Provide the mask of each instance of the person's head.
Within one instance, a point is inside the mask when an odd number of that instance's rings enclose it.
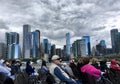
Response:
[[[26,64],[26,66],[32,66],[32,62],[31,61],[27,61]]]
[[[78,63],[83,63],[83,62],[82,58],[79,58]]]
[[[11,64],[8,62],[10,61],[6,60],[2,63],[7,66]]]
[[[88,57],[84,57],[83,60],[83,64],[88,64],[90,62],[90,58]]]
[[[53,55],[51,61],[52,59],[52,62],[58,65],[61,64],[61,58],[57,55]]]
[[[12,60],[11,64],[16,64],[16,60]]]
[[[42,60],[42,66],[46,66],[46,61],[44,60]]]
[[[100,60],[100,65],[106,65],[107,60],[103,58]]]
[[[98,59],[96,58],[92,58],[92,64],[94,64],[98,63]]]
[[[114,59],[112,59],[111,61],[111,65],[112,64],[116,65],[117,63],[118,62]]]

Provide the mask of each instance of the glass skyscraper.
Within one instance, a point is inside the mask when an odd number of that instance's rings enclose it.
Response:
[[[116,46],[117,42],[117,39],[118,29],[113,29],[110,31],[111,35],[111,41],[113,53],[116,53],[117,49],[117,44]]]
[[[100,43],[101,46],[105,48],[106,48],[106,45],[105,40],[101,40]]]
[[[49,44],[48,39],[43,39],[43,44],[44,54],[48,54],[49,53],[48,46],[49,48]]]
[[[19,34],[15,32],[9,32],[11,33],[7,33],[5,34],[6,38],[7,51],[6,55],[7,53],[7,58],[10,59],[16,59],[20,57],[20,54],[15,52],[17,51],[15,50],[18,50],[19,53],[19,47],[20,49],[19,42]],[[17,44],[18,47],[16,47]]]
[[[66,55],[69,56],[70,56],[71,52],[70,54],[70,46],[71,48],[70,41],[70,33],[66,33]]]
[[[41,31],[37,30],[33,32],[32,33],[32,52],[31,50],[32,56],[33,58],[37,58],[39,55],[40,42],[40,32]]]
[[[32,39],[31,29],[30,25],[26,24],[27,25],[23,25],[23,58],[30,58],[31,56],[31,51],[30,53],[31,50],[31,46],[32,48],[31,43],[31,37]]]
[[[90,40],[90,36],[83,36],[82,39],[85,39],[86,47],[86,55],[91,55],[91,49]]]

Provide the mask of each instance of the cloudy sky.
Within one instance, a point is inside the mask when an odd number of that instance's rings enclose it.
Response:
[[[101,40],[103,39],[106,40],[107,47],[111,47],[110,32],[110,30],[116,28],[119,30],[120,30],[120,0],[0,0],[0,38],[1,36],[0,42],[4,42],[5,40],[5,32],[16,32],[20,33],[21,40],[22,38],[22,33],[23,29],[22,28],[23,24],[30,24],[33,31],[37,29],[39,29],[41,32],[41,39],[46,38],[48,38],[51,43],[59,46],[63,46],[65,43],[65,34],[68,32],[70,32],[71,36],[71,43],[77,39],[80,39],[82,36],[89,35],[91,36],[91,42],[92,46],[93,46]]]

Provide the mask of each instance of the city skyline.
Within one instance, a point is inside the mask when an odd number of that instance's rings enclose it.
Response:
[[[28,24],[31,25],[31,30],[40,30],[41,32],[41,39],[46,38],[48,38],[52,44],[56,44],[58,47],[62,46],[66,44],[65,35],[68,31],[71,35],[71,43],[72,43],[77,39],[81,39],[82,36],[90,36],[91,38],[91,47],[97,44],[97,41],[104,40],[102,39],[106,40],[106,43],[107,47],[111,47],[110,30],[115,28],[119,30],[120,30],[120,12],[119,7],[120,1],[118,0],[70,0],[30,0],[32,1],[28,0],[0,0],[0,9],[1,7],[0,14],[0,34],[1,38],[0,42],[5,42],[5,32],[18,32],[20,35],[20,41],[22,41],[22,37],[23,35],[22,31],[23,31],[22,27],[24,24]]]

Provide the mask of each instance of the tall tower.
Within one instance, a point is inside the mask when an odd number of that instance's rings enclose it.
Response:
[[[30,25],[26,24],[27,25],[23,25],[23,58],[30,58],[31,56],[31,51],[30,53],[31,49],[31,37],[32,39],[31,29]]]
[[[82,39],[85,39],[86,47],[86,55],[89,55],[90,57],[91,53],[91,49],[90,40],[90,36],[83,36]]]
[[[69,56],[70,56],[70,46],[71,48],[70,41],[70,33],[66,33],[66,55]]]
[[[109,32],[111,32],[111,39],[112,49],[113,53],[116,53],[117,49],[116,50],[117,46],[116,43],[117,45],[117,39],[118,29],[113,29]]]
[[[41,31],[37,30],[33,32],[32,33],[32,51],[31,51],[33,59],[34,58],[38,58],[39,57],[40,45],[40,32]]]
[[[49,53],[48,46],[49,48],[49,44],[48,39],[43,39],[43,42],[44,54],[48,54]]]
[[[54,43],[51,47],[51,56],[52,56],[56,54],[56,45]]]
[[[19,50],[20,49],[19,42],[19,34],[15,32],[9,32],[11,33],[7,33],[5,34],[6,38],[7,52],[7,57],[5,58],[12,59],[16,59],[20,57]],[[16,48],[16,46],[17,46],[17,47]],[[17,54],[17,52],[18,52],[18,53]]]

